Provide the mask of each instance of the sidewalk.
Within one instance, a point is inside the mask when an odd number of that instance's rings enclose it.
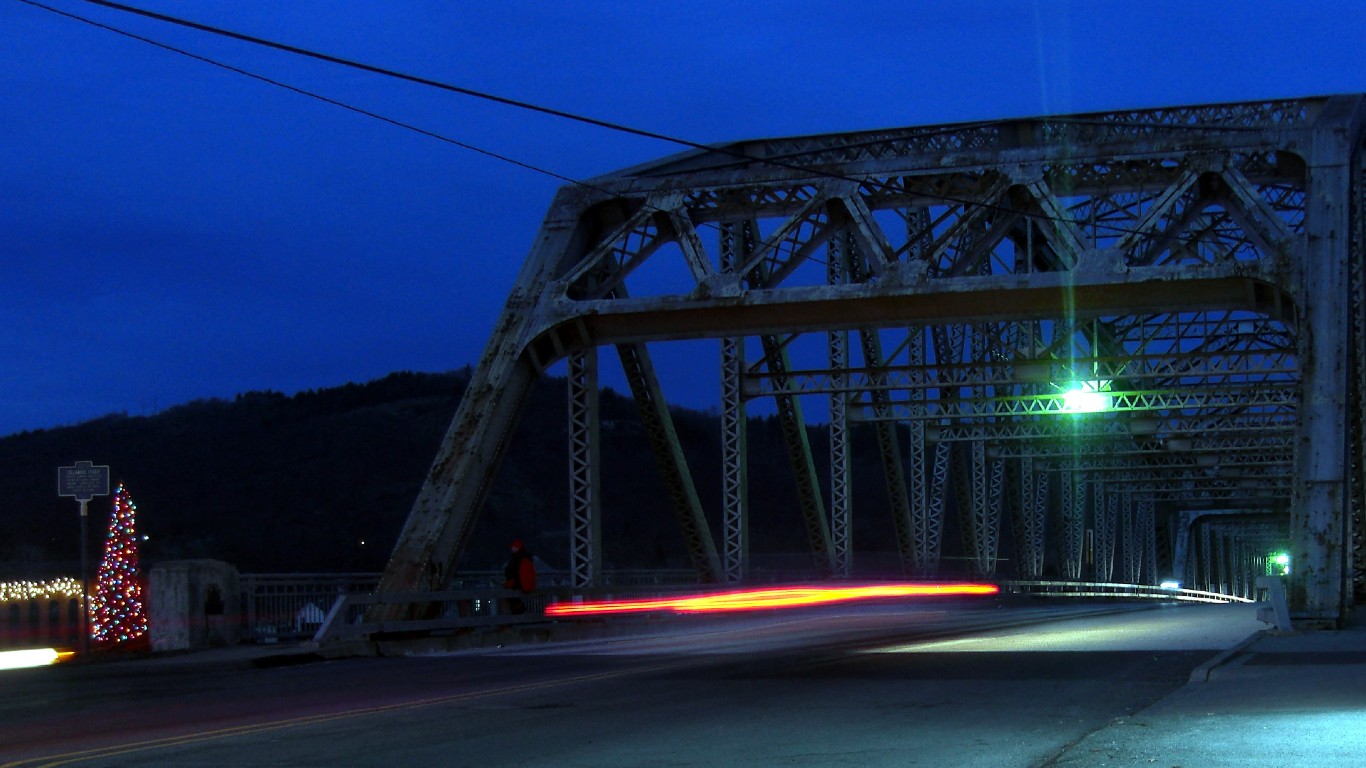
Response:
[[[1343,630],[1287,633],[1261,632],[1195,672],[1189,684],[1143,711],[1118,720],[1075,745],[1051,764],[1057,766],[1157,766],[1187,768],[1250,766],[1274,768],[1356,768],[1366,764],[1366,620],[1357,613]]]

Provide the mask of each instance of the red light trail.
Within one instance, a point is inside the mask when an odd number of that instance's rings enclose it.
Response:
[[[993,595],[1000,591],[995,584],[969,583],[890,583],[869,585],[828,587],[806,586],[764,588],[705,593],[678,597],[630,598],[618,600],[590,601],[551,604],[544,610],[547,616],[581,616],[590,615],[659,612],[688,613],[732,612],[823,605],[862,600],[909,597],[977,595]]]

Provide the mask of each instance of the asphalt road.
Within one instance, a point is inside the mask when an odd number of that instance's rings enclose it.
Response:
[[[672,619],[642,634],[572,642],[511,645],[417,657],[310,661],[243,648],[159,658],[0,672],[0,768],[39,766],[518,766],[922,766],[1034,766],[1087,763],[1076,746],[1117,719],[1143,710],[1187,683],[1193,670],[1262,628],[1244,606],[1173,606],[1011,626],[1045,619],[1038,608],[1006,608],[980,602],[850,607],[721,619]]]

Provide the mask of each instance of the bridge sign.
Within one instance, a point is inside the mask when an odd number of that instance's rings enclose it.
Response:
[[[82,502],[89,502],[93,497],[109,495],[109,468],[106,464],[97,466],[88,461],[78,461],[74,466],[60,467],[58,476],[59,496],[71,496]]]
[[[59,496],[76,498],[80,505],[80,547],[82,590],[82,605],[81,610],[82,624],[80,653],[83,657],[88,655],[90,635],[89,620],[89,588],[87,548],[87,504],[93,497],[109,495],[109,468],[106,464],[97,466],[88,461],[78,461],[72,466],[58,468],[58,486]]]

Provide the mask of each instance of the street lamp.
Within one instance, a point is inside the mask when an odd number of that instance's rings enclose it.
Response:
[[[1062,412],[1075,414],[1103,412],[1109,410],[1111,406],[1111,398],[1107,393],[1111,383],[1107,381],[1083,381],[1073,383],[1062,393]]]
[[[1271,555],[1269,559],[1274,568],[1268,569],[1272,571],[1271,575],[1275,575],[1282,576],[1289,575],[1290,569],[1291,558],[1289,554],[1284,552],[1278,552]]]

